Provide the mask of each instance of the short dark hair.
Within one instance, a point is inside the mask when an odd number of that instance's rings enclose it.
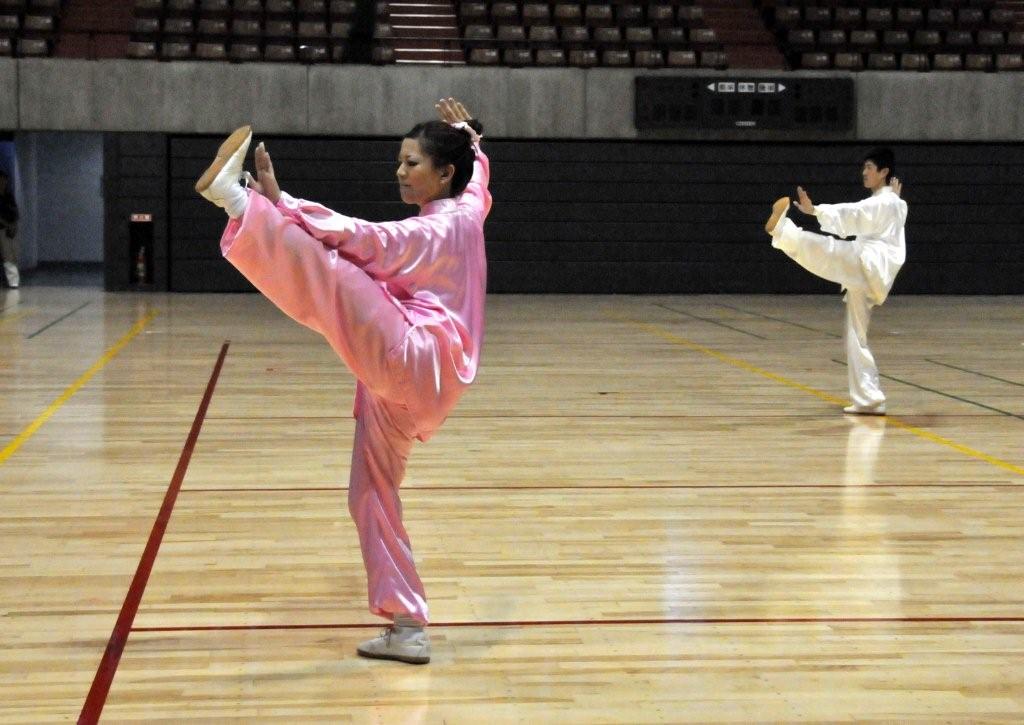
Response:
[[[886,177],[886,183],[889,183],[895,172],[895,160],[893,151],[887,147],[876,147],[864,156],[863,161],[865,163],[869,161],[873,162],[878,170],[884,169],[888,169],[888,173]]]
[[[469,134],[463,130],[454,128],[450,124],[440,121],[430,121],[416,124],[403,138],[417,140],[425,154],[430,157],[435,167],[442,167],[452,164],[455,170],[451,183],[451,196],[457,196],[464,191],[472,176],[474,162],[476,157]],[[468,123],[479,133],[482,132],[482,125],[475,120]]]

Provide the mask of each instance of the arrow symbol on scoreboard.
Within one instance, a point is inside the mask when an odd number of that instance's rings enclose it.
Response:
[[[779,82],[778,87],[779,92],[786,90],[786,86],[784,84],[780,83]]]
[[[715,83],[709,83],[707,87],[709,89],[707,90],[714,91],[715,89]]]

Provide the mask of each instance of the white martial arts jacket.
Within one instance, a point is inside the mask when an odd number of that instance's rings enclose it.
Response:
[[[908,212],[907,204],[887,185],[870,197],[859,202],[834,204],[819,204],[814,207],[814,213],[818,220],[822,231],[840,237],[856,236],[852,243],[857,252],[868,286],[868,294],[875,305],[883,304],[899,270],[905,261],[905,240],[904,227]]]

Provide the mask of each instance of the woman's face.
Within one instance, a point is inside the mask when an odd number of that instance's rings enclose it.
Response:
[[[408,204],[422,206],[432,201],[449,196],[450,183],[454,169],[452,165],[442,168],[435,167],[431,158],[423,152],[418,140],[406,138],[402,143],[399,156],[399,164],[396,174],[400,187],[402,201]]]

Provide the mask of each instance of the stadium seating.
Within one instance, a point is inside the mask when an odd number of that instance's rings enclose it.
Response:
[[[813,5],[810,0],[795,2],[777,0],[762,3],[766,20],[772,26],[791,67],[812,69],[945,71],[952,70],[988,71],[1019,70],[1018,57],[1024,49],[1024,16],[1009,3],[1003,5],[993,0],[917,0],[912,3],[846,0]]]
[[[543,66],[562,65],[586,68],[600,65],[616,67],[725,67],[727,60],[714,30],[705,26],[703,7],[662,2],[573,2],[562,0],[551,4],[532,2],[484,2],[476,1],[459,3],[459,24],[469,63],[483,65]]]

